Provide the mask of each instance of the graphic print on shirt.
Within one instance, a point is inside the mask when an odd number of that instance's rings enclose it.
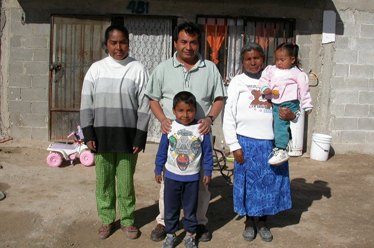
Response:
[[[170,156],[172,160],[178,167],[181,171],[185,171],[190,166],[196,167],[197,165],[195,158],[198,154],[200,150],[201,145],[201,141],[195,137],[191,131],[185,129],[181,129],[175,134],[169,138],[169,144]]]
[[[267,113],[271,113],[272,111],[272,106],[269,100],[263,97],[263,96],[259,89],[253,85],[247,85],[248,89],[251,93],[252,94],[249,98],[251,101],[252,99],[250,106],[248,107],[256,111]]]

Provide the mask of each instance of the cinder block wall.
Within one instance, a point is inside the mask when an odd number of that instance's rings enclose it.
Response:
[[[369,154],[374,154],[374,80],[374,52],[373,48],[374,40],[374,12],[355,10],[353,6],[355,1],[352,1],[352,8],[339,10],[343,22],[336,26],[341,29],[344,28],[344,35],[336,37],[333,74],[330,81],[331,89],[331,114],[332,118],[331,133],[335,150],[340,153],[355,152]]]
[[[19,6],[17,1],[3,1],[3,6],[5,18],[4,31],[6,32],[2,38],[2,46],[5,51],[2,55],[2,62],[7,65],[7,68],[3,68],[2,87],[3,94],[6,93],[7,102],[5,108],[6,113],[2,111],[2,121],[9,126],[9,136],[16,139],[25,139],[48,140],[48,80],[49,44],[50,24],[28,24],[23,22],[23,11]]]

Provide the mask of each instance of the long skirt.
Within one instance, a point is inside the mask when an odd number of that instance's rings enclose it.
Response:
[[[234,211],[241,216],[255,216],[274,215],[281,211],[292,208],[289,174],[289,167],[287,162],[280,166],[273,166],[268,164],[268,157],[272,150],[274,145],[272,140],[258,140],[238,135],[239,142],[242,148],[244,155],[245,163],[241,165],[235,161],[234,170],[234,182],[233,191]]]

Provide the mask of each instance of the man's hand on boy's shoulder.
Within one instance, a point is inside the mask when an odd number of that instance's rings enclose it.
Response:
[[[161,184],[162,178],[161,174],[159,175],[155,175],[155,179],[158,184]]]
[[[204,176],[203,180],[204,184],[204,185],[208,185],[209,184],[211,180],[211,176]]]

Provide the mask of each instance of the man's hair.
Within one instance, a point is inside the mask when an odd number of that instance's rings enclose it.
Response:
[[[174,96],[173,101],[173,108],[174,110],[178,102],[183,102],[187,104],[193,104],[196,110],[197,106],[196,99],[194,95],[190,92],[186,91],[181,91]]]
[[[179,38],[179,34],[183,29],[187,34],[191,35],[193,35],[197,34],[199,43],[200,43],[200,39],[201,33],[199,28],[197,24],[192,22],[184,22],[177,25],[174,30],[173,37],[173,41],[176,42],[177,42]]]

